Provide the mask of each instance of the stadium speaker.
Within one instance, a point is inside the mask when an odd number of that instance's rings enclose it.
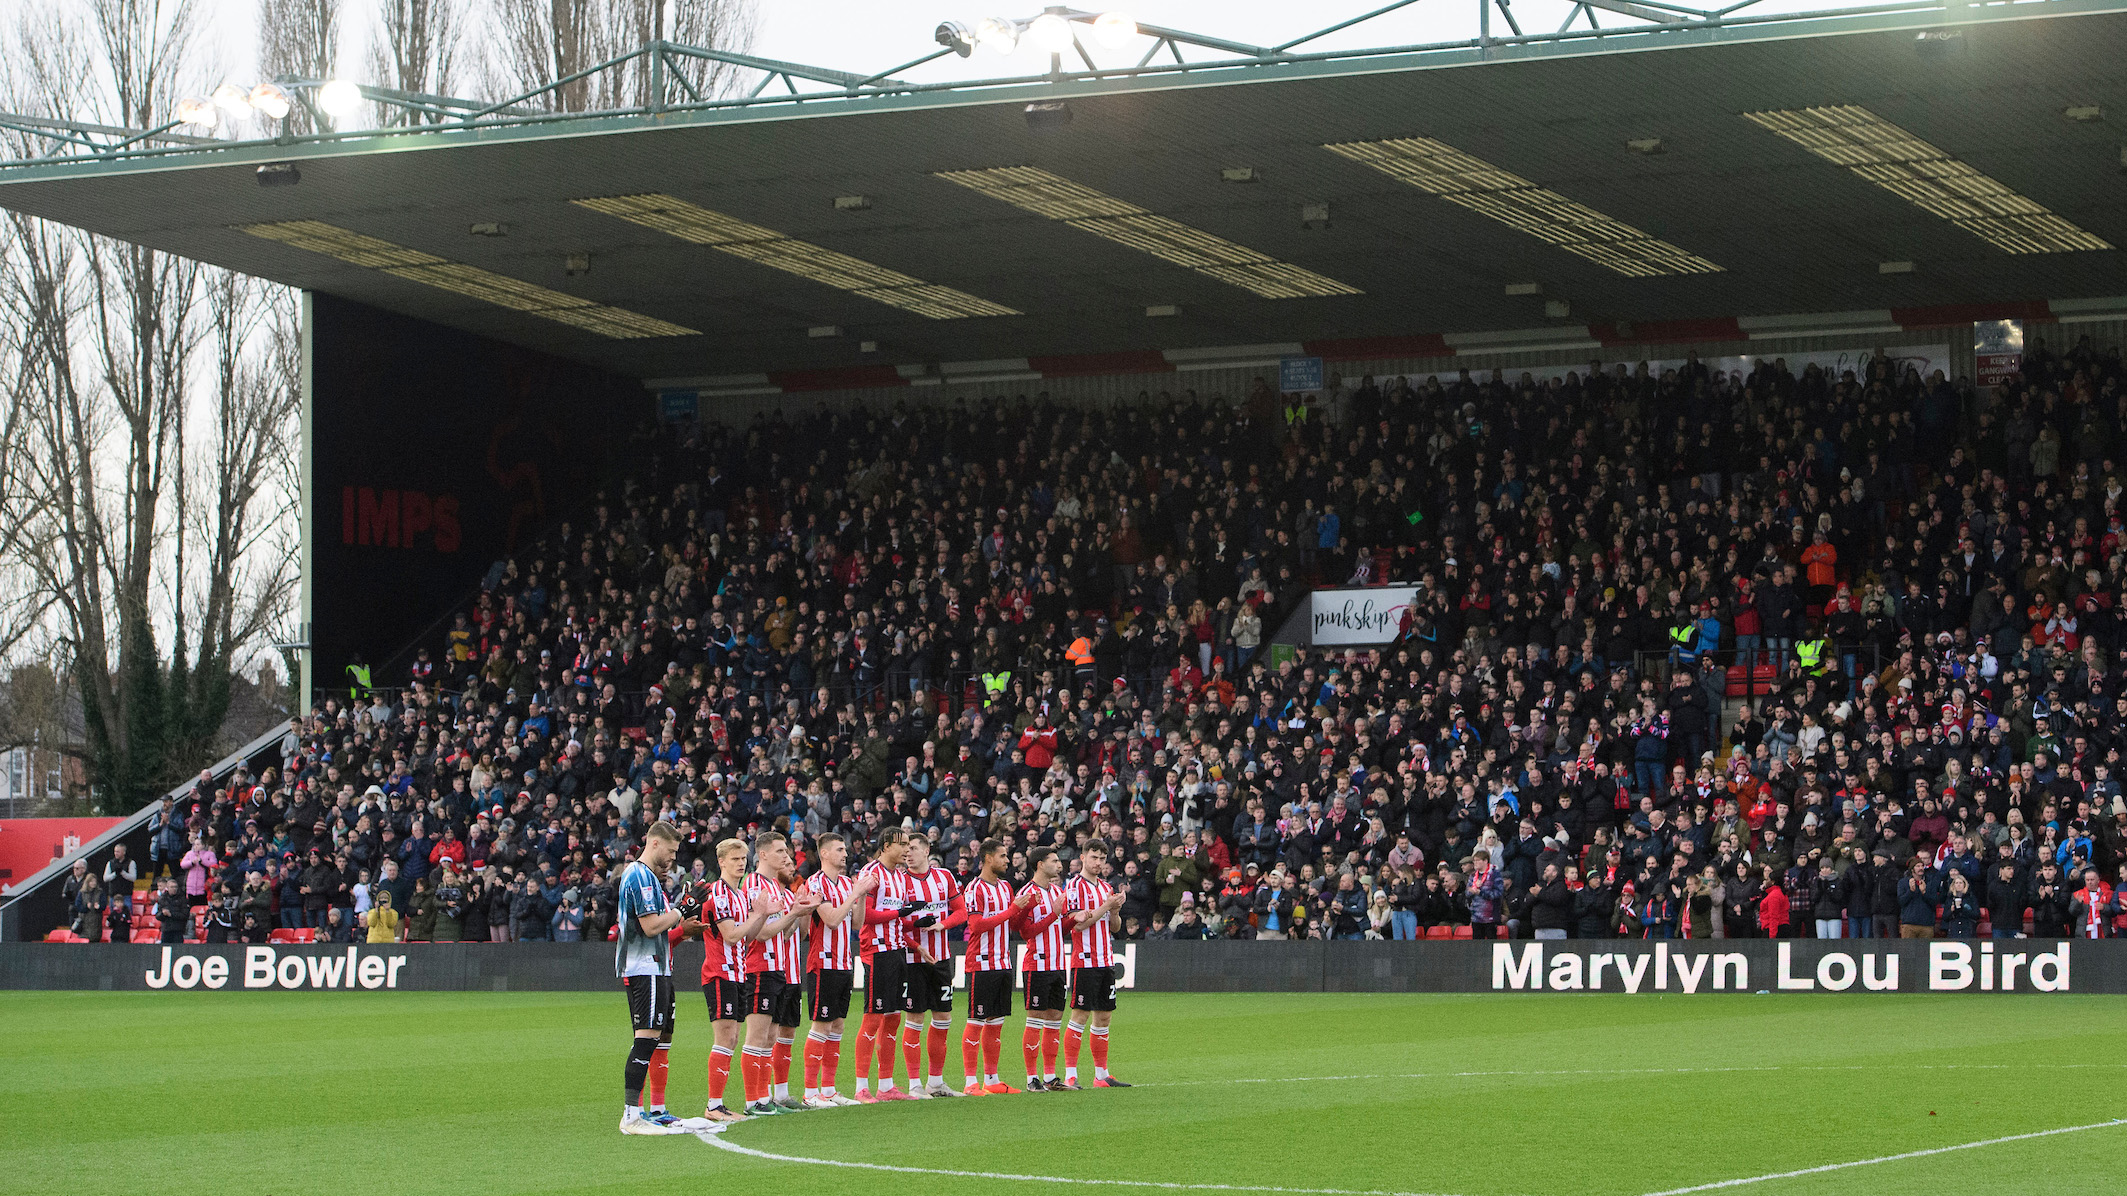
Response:
[[[1029,129],[1038,132],[1052,130],[1069,125],[1073,118],[1072,110],[1064,100],[1029,103],[1025,109],[1025,116]]]
[[[256,173],[257,183],[262,187],[293,186],[301,181],[301,173],[293,163],[270,163],[259,166]]]

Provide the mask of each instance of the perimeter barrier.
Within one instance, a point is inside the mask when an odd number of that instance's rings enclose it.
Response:
[[[1267,992],[1602,993],[1687,997],[1778,992],[1804,993],[2127,994],[2127,940],[1761,940],[1568,940],[1496,942],[1137,942],[1118,946],[1122,988],[1147,992]],[[612,944],[595,943],[227,944],[0,944],[0,989],[230,993],[283,990],[420,991],[601,991],[615,988]],[[701,947],[689,942],[678,950],[674,973],[688,984],[700,973]]]

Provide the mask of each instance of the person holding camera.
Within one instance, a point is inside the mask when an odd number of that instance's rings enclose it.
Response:
[[[204,922],[204,941],[208,943],[227,943],[236,940],[238,931],[238,909],[235,895],[224,885],[210,899]],[[171,882],[173,895],[176,891],[173,877]]]
[[[395,908],[391,890],[380,888],[375,894],[371,908],[362,916],[367,932],[367,942],[371,944],[390,943],[397,941],[402,918]]]
[[[457,942],[463,940],[467,897],[463,880],[455,862],[451,857],[446,856],[437,861],[436,884],[432,897],[435,910],[435,918],[431,931],[431,942]]]

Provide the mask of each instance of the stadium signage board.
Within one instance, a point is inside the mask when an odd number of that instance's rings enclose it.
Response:
[[[1282,357],[1279,362],[1280,393],[1320,392],[1325,386],[1324,359],[1318,356]]]
[[[1745,940],[1705,947],[1623,940],[1603,943],[1610,949],[1559,948],[1543,942],[1493,944],[1489,987],[1496,991],[1603,991],[1629,993],[1780,992],[2071,992],[2071,940],[1886,940],[1876,949],[1838,949],[1836,940],[1767,941]]]
[[[1214,940],[1117,943],[1120,988],[1141,992],[1412,992],[1513,994],[1601,992],[1659,996],[1708,996],[1759,993],[1928,992],[1962,995],[2078,992],[2127,995],[2127,940],[1753,940],[1337,941]],[[406,992],[609,991],[615,986],[613,947],[607,942],[344,944],[93,944],[0,942],[0,990],[262,993],[288,991]],[[700,944],[681,944],[673,974],[691,979],[700,969]]]
[[[341,950],[279,951],[271,945],[245,946],[239,963],[233,952],[202,953],[162,946],[158,965],[143,971],[142,982],[148,989],[222,989],[235,980],[245,989],[362,989],[399,988],[401,971],[409,961],[407,953],[366,952],[352,945]]]
[[[1315,646],[1371,646],[1392,643],[1398,635],[1404,613],[1418,594],[1416,586],[1380,586],[1360,589],[1318,589],[1310,595],[1310,633]]]

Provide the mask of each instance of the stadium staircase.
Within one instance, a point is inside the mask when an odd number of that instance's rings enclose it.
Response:
[[[184,799],[197,782],[195,778],[145,803],[142,808],[108,830],[58,858],[13,889],[0,909],[0,941],[87,941],[67,930],[68,916],[59,899],[63,881],[76,860],[86,859],[98,875],[117,844],[127,844],[130,857],[144,866],[148,863],[149,823],[160,806],[160,798]],[[265,765],[279,763],[279,746],[287,725],[279,720],[249,742],[207,769],[217,786],[241,765],[255,775]],[[136,881],[134,896],[135,915],[130,937],[133,942],[159,941],[159,926],[152,917],[152,880]],[[144,919],[139,915],[145,901],[151,916]]]

